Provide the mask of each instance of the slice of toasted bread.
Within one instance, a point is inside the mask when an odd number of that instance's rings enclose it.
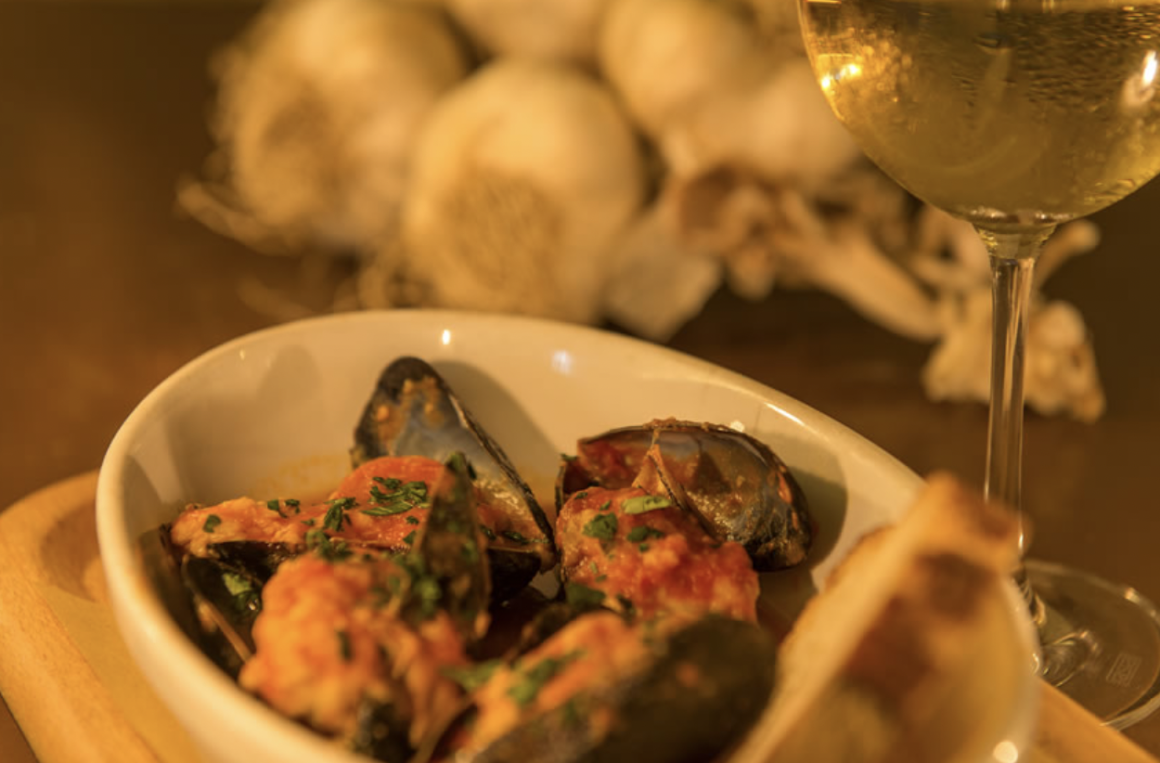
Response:
[[[933,474],[900,523],[867,536],[831,575],[820,594],[810,601],[780,650],[778,687],[771,705],[738,752],[737,760],[774,763],[876,763],[887,760],[914,763],[980,760],[1000,736],[1033,663],[1025,645],[1011,643],[1011,600],[1002,585],[1016,561],[1019,525],[1013,513],[984,501],[981,496],[948,474]]]

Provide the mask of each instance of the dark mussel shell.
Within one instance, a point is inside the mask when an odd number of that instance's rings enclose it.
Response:
[[[453,452],[462,452],[474,471],[476,484],[484,488],[494,505],[499,506],[525,531],[491,539],[488,548],[488,558],[492,569],[493,601],[506,601],[525,587],[538,572],[549,569],[555,562],[553,529],[531,490],[518,474],[501,447],[488,435],[436,371],[425,361],[412,357],[402,357],[389,364],[382,373],[356,427],[351,455],[354,467],[379,456],[424,456],[445,462]]]
[[[449,614],[460,632],[471,641],[481,639],[487,629],[491,587],[490,565],[482,552],[485,544],[480,528],[468,464],[462,453],[454,453],[446,462],[447,469],[439,483],[434,486],[427,520],[409,556],[408,564],[412,565],[414,581],[407,595],[403,610],[411,619],[422,619],[441,609]]]
[[[255,541],[233,541],[212,545],[208,556],[182,555],[170,542],[168,525],[159,530],[162,545],[165,550],[165,565],[180,579],[184,600],[169,603],[171,607],[180,609],[174,615],[205,654],[229,675],[236,678],[242,666],[255,652],[251,627],[261,610],[261,589],[281,562],[296,553],[289,547]]]
[[[655,644],[653,661],[604,690],[577,693],[565,705],[522,723],[475,756],[471,763],[498,763],[502,761],[535,760],[544,763],[585,763],[606,762],[697,763],[715,758],[751,726],[767,704],[775,682],[777,647],[773,639],[757,625],[711,615],[696,621]]]
[[[578,441],[576,458],[566,459],[557,477],[556,498],[559,507],[573,493],[593,485],[614,489],[631,486],[649,463],[649,453],[659,452],[663,463],[655,464],[660,483],[677,504],[697,515],[709,534],[719,540],[737,541],[745,547],[759,572],[790,567],[804,560],[812,540],[812,528],[806,497],[785,463],[764,443],[726,426],[671,420],[657,420],[641,426],[616,429]]]

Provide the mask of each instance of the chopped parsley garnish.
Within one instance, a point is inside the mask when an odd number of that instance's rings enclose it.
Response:
[[[416,525],[420,524],[420,520],[413,516],[406,516],[405,520],[407,524]]]
[[[640,553],[644,553],[648,551],[650,547],[648,543],[641,543],[638,548]]]
[[[306,532],[305,539],[307,549],[316,552],[319,557],[327,561],[338,561],[348,558],[352,553],[345,542],[340,540],[334,542],[322,529],[313,529]]]
[[[645,495],[625,499],[621,505],[622,510],[625,514],[636,515],[672,506],[672,502],[668,497],[660,496]]]
[[[485,525],[480,524],[479,526],[481,531],[487,539],[492,541],[496,539],[496,535],[494,531],[490,528]]]
[[[431,618],[437,613],[439,603],[442,597],[442,590],[437,580],[431,576],[421,575],[411,579],[411,592],[418,603],[420,612],[424,618]]]
[[[526,545],[532,542],[529,538],[518,532],[513,530],[504,530],[500,532],[501,536],[507,539],[522,545]]]
[[[222,576],[222,582],[233,599],[237,612],[256,612],[260,607],[260,592],[254,588],[252,581],[243,575],[233,572],[224,572]]]
[[[362,509],[362,513],[372,516],[388,516],[405,512],[417,508],[429,508],[427,486],[423,481],[410,481],[405,483],[396,478],[376,477],[372,478],[370,493],[372,504],[369,508]]]
[[[266,508],[278,514],[279,517],[285,518],[285,515],[282,513],[280,501],[276,499],[273,499],[266,502]]]
[[[417,531],[412,531],[403,538],[403,542],[408,545],[412,545],[416,537]]]
[[[573,727],[578,727],[582,720],[579,712],[576,706],[576,697],[572,696],[563,706],[563,721],[566,726]]]
[[[564,655],[558,658],[544,658],[522,674],[522,681],[511,686],[508,690],[508,695],[520,708],[525,707],[534,701],[540,690],[563,670],[569,664],[584,654],[580,649]]]
[[[631,542],[641,542],[653,538],[659,539],[666,537],[665,533],[652,527],[642,525],[632,529],[626,536],[627,540]]]
[[[335,498],[327,502],[328,508],[323,520],[323,527],[337,533],[343,529],[344,522],[349,523],[349,518],[345,516],[345,511],[356,506],[358,504],[353,497]]]
[[[211,514],[207,516],[203,525],[203,531],[207,533],[214,533],[215,529],[221,524],[222,520],[217,514]]]
[[[566,583],[565,588],[565,597],[568,604],[579,609],[587,609],[599,607],[603,604],[606,594],[602,591],[577,583]]]
[[[618,521],[616,514],[602,514],[595,517],[583,527],[582,532],[584,535],[602,540],[610,540],[614,539],[617,531]]]
[[[503,664],[503,659],[495,659],[468,666],[445,666],[440,669],[441,674],[457,683],[466,691],[471,692],[485,684]]]
[[[598,507],[598,511],[604,511],[609,509],[611,505],[611,500],[606,500]]]
[[[586,498],[588,496],[588,492],[585,489],[574,494],[571,498],[578,500]]]
[[[345,662],[350,662],[353,657],[352,648],[348,634],[345,630],[337,629],[336,634],[339,644],[339,652]]]
[[[302,524],[309,527],[313,527],[315,523],[315,518],[307,518],[309,519],[301,520]]]
[[[293,509],[295,514],[300,513],[300,504],[299,500],[295,499],[284,499],[283,504]]]

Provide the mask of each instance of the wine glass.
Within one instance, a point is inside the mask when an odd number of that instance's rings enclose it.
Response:
[[[1160,0],[842,0],[798,0],[804,39],[816,76],[833,109],[871,159],[913,195],[975,225],[988,251],[992,270],[993,330],[990,416],[984,490],[988,496],[1020,510],[1024,347],[1033,270],[1042,245],[1058,225],[1106,207],[1137,189],[1160,171]],[[1132,590],[1060,565],[1024,560],[1014,574],[1030,605],[1043,647],[1037,663],[1043,677],[1112,726],[1121,728],[1148,715],[1160,705],[1160,625],[1155,608]]]

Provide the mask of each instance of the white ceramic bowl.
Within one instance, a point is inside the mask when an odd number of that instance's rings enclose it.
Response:
[[[101,469],[97,500],[98,537],[110,596],[123,638],[148,680],[209,761],[335,762],[360,760],[276,714],[234,686],[181,632],[161,603],[138,545],[139,539],[173,517],[188,502],[210,503],[241,495],[317,494],[336,484],[346,470],[353,426],[382,368],[398,355],[416,355],[431,362],[505,450],[538,495],[549,497],[560,452],[574,452],[575,439],[611,428],[669,416],[729,424],[768,442],[798,475],[822,531],[808,567],[778,585],[781,606],[796,606],[866,530],[899,517],[920,484],[919,478],[882,450],[826,416],[774,390],[716,366],[650,344],[591,329],[521,318],[435,311],[390,311],[347,314],[289,324],[236,339],[190,362],[151,392],[128,418],[111,443]],[[1034,717],[1034,683],[1016,678],[1008,703],[992,702],[999,714],[983,738],[979,763],[1002,760],[1028,740]],[[1014,651],[1032,649],[1029,625],[1012,604],[1008,643]]]

